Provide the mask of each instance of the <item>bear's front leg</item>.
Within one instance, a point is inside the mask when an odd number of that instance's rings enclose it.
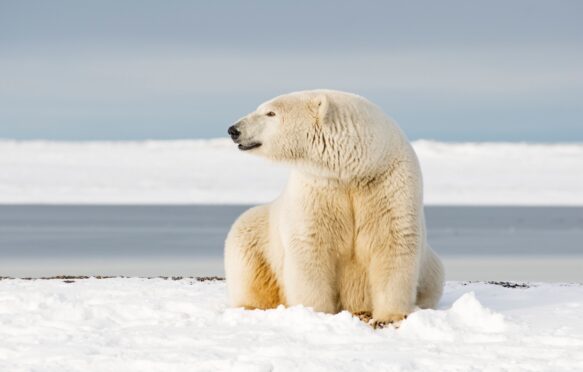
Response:
[[[389,229],[382,228],[372,234],[373,240],[371,244],[373,250],[368,272],[373,308],[372,315],[376,322],[393,323],[401,321],[414,310],[417,293],[417,286],[419,274],[419,258],[422,241],[422,223],[415,207],[399,208],[397,203],[393,203],[389,219]]]
[[[417,264],[414,257],[410,257],[407,255],[401,255],[388,255],[372,262],[369,268],[369,274],[373,309],[372,316],[376,323],[397,323],[405,319],[414,309],[416,296],[417,270]]]
[[[294,239],[285,250],[284,273],[284,290],[288,306],[301,305],[312,308],[316,311],[330,313],[337,313],[339,308],[338,293],[336,280],[335,259],[329,249],[321,246],[317,246],[310,242],[299,239]]]
[[[292,305],[300,304],[321,312],[334,313],[339,312],[339,296],[338,266],[340,258],[351,254],[353,227],[349,196],[338,183],[299,172],[292,172],[282,204],[278,205],[279,229],[283,250],[283,286],[287,304]]]
[[[408,176],[409,172],[401,170],[394,171],[387,187],[388,192],[374,194],[369,205],[369,211],[373,211],[382,216],[375,224],[369,224],[361,233],[362,238],[361,245],[371,248],[369,268],[368,272],[372,303],[372,314],[374,321],[382,323],[398,323],[414,310],[417,294],[417,288],[419,276],[420,255],[425,237],[424,232],[424,219],[421,199],[420,176],[416,177]]]

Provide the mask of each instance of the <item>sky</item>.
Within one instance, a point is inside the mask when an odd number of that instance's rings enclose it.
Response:
[[[449,141],[493,141],[582,142],[583,134],[583,1],[494,0],[484,1],[252,1],[111,1],[34,1],[0,0],[0,138],[68,140],[127,140],[204,138],[225,137],[228,126],[269,98],[292,91],[320,88],[337,89],[358,93],[374,101],[399,123],[410,138]]]

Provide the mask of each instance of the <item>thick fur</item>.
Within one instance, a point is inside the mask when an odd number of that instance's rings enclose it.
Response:
[[[427,243],[422,198],[422,179],[417,158],[410,144],[397,125],[376,106],[360,96],[336,91],[316,90],[283,95],[260,105],[257,110],[241,119],[234,127],[241,133],[236,142],[243,148],[260,144],[249,152],[291,165],[293,170],[283,194],[270,204],[252,208],[238,218],[227,237],[225,248],[225,270],[231,306],[266,309],[282,304],[287,305],[301,304],[329,314],[344,310],[354,312],[370,312],[377,322],[392,322],[401,320],[417,306],[424,308],[435,308],[441,296],[444,276],[441,262]]]

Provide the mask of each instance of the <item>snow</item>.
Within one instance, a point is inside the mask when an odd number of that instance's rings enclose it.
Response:
[[[0,140],[0,203],[14,203],[155,204],[159,203],[178,204],[252,204],[270,201],[280,193],[285,183],[288,171],[285,167],[238,151],[228,139],[202,140],[126,142],[61,142]],[[583,144],[473,143],[444,143],[420,140],[413,143],[421,162],[424,174],[426,203],[456,205],[583,205]]]
[[[199,282],[193,279],[172,280],[136,278],[91,279],[64,280],[0,280],[0,371],[255,371],[408,371],[415,370],[438,371],[550,371],[583,370],[583,285],[531,283],[528,287],[509,288],[483,283],[448,282],[438,310],[416,310],[398,329],[390,328],[375,330],[345,312],[334,315],[318,313],[302,306],[252,311],[227,307],[225,283],[221,281]]]

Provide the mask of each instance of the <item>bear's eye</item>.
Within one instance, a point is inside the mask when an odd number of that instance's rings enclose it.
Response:
[[[276,114],[272,111],[269,112],[265,115],[269,117],[274,117]]]

